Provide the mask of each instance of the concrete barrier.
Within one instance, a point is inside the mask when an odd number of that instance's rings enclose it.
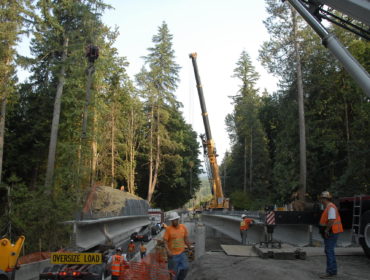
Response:
[[[39,277],[39,273],[46,267],[51,266],[50,259],[49,259],[38,262],[31,263],[29,264],[25,264],[20,266],[20,269],[17,270],[15,276],[15,280],[29,280],[38,279]]]

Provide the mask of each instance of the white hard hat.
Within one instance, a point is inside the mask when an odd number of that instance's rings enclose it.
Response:
[[[327,191],[323,191],[320,196],[321,198],[325,198],[330,199],[332,198],[331,194]]]
[[[170,212],[168,218],[169,221],[175,220],[180,218],[180,217],[177,212]]]
[[[242,214],[241,217],[242,219],[248,216],[244,214]]]

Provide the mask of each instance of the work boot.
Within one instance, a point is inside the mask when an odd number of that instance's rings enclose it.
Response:
[[[319,276],[321,279],[325,279],[334,278],[338,275],[334,274],[324,273],[326,274],[322,274]]]

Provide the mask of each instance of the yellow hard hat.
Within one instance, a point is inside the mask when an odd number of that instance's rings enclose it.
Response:
[[[331,194],[327,191],[323,191],[320,196],[321,198],[325,198],[330,199],[332,198]]]

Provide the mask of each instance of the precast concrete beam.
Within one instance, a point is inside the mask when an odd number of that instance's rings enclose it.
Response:
[[[239,217],[223,215],[206,214],[202,214],[201,220],[206,226],[211,228],[237,241],[241,242],[240,230],[239,228],[241,219]],[[247,242],[253,243],[257,243],[263,240],[264,232],[264,228],[262,224],[255,224],[249,228],[247,236]]]
[[[73,224],[74,228],[75,242],[76,247],[86,250],[96,246],[105,244],[114,245],[119,244],[128,239],[133,232],[138,231],[144,226],[148,225],[150,223],[148,215],[137,215],[135,216],[121,216],[87,220],[73,221],[65,222],[69,224]]]
[[[312,231],[310,235],[310,225],[299,225],[279,224],[274,227],[273,239],[281,242],[298,246],[306,246],[313,242],[315,244],[319,244],[323,242],[323,240],[319,232],[317,227],[313,226]],[[202,221],[205,225],[226,235],[237,241],[241,242],[240,229],[239,231],[240,222],[240,218],[234,216],[207,214],[202,214]],[[264,223],[257,223],[252,225],[247,232],[247,243],[259,243],[260,241],[264,241]],[[351,235],[350,230],[346,230],[340,234],[337,245],[340,247],[345,247],[351,245]]]

